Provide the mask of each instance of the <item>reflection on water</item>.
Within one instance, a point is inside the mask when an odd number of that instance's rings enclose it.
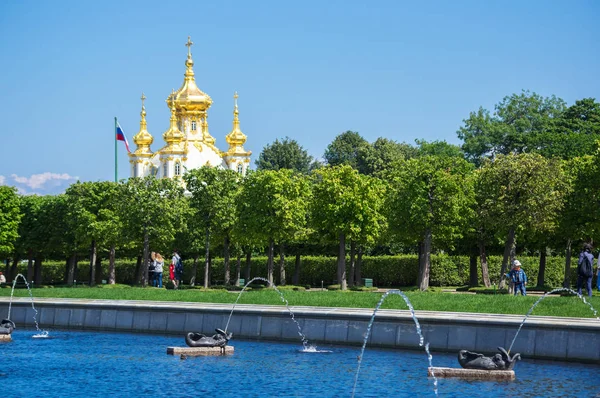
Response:
[[[235,355],[222,357],[189,357],[183,362],[179,357],[166,354],[166,346],[185,346],[184,337],[115,333],[53,331],[51,339],[31,339],[31,331],[17,329],[13,334],[13,342],[0,344],[4,360],[0,372],[3,389],[11,397],[51,396],[56,397],[106,397],[113,394],[130,397],[166,396],[175,397],[350,397],[352,390],[360,347],[327,346],[328,353],[314,353],[309,355],[298,351],[298,344],[271,343],[233,340]],[[543,397],[573,396],[592,397],[597,394],[600,365],[574,364],[546,361],[533,361],[525,358],[516,365],[517,380],[510,382],[467,381],[455,379],[439,379],[439,394],[443,397],[477,397],[500,396]],[[397,397],[434,396],[427,374],[427,361],[423,360],[422,351],[381,350],[369,348],[363,360],[360,379],[356,391],[356,397]],[[456,354],[435,353],[434,366],[458,367]]]

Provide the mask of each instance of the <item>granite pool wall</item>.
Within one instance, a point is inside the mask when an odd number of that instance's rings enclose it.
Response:
[[[134,332],[182,335],[182,346],[185,333],[191,331],[213,335],[215,328],[225,328],[233,305],[177,302],[125,301],[70,299],[34,299],[36,315],[29,298],[13,298],[10,318],[20,327],[35,327],[34,314],[41,329],[69,329]],[[494,353],[499,345],[508,349],[524,316],[416,311],[425,339],[432,351],[456,352],[461,349],[485,353]],[[549,359],[580,362],[600,363],[600,320],[593,318],[565,318],[532,316],[525,322],[511,352],[520,352],[524,358]],[[309,343],[321,344],[361,345],[374,309],[325,308],[319,307],[290,307]],[[228,329],[236,338],[275,341],[300,341],[299,330],[285,306],[236,305]],[[415,324],[409,310],[378,310],[367,347],[420,349]],[[8,314],[9,298],[0,298],[0,314]]]

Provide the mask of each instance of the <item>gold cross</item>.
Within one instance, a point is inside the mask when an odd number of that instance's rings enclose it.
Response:
[[[237,92],[238,91],[234,92],[234,104],[236,108],[237,106],[237,98],[239,97],[237,93]]]
[[[192,37],[188,36],[188,40],[186,44],[185,44],[188,48],[188,57],[191,57],[191,47],[193,44],[192,40],[191,42],[191,38]]]
[[[142,93],[141,99],[142,103],[142,107],[144,107],[144,101],[146,98],[143,92]]]

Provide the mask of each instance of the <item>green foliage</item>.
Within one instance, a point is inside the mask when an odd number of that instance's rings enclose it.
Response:
[[[19,235],[18,232],[19,225],[22,215],[20,207],[20,201],[15,188],[6,186],[0,186],[0,258],[7,256],[13,252],[15,243]]]
[[[416,142],[418,146],[418,156],[430,156],[451,157],[464,158],[465,155],[461,147],[457,145],[450,144],[445,141],[435,141],[429,142],[422,140],[417,139]]]
[[[520,94],[515,94],[505,97],[496,107],[493,115],[483,108],[471,113],[457,133],[459,138],[464,141],[463,148],[469,159],[478,165],[484,158],[493,158],[501,153],[505,155],[536,152],[546,157],[556,157],[567,159],[594,153],[596,146],[594,142],[600,138],[600,105],[591,98],[579,100],[568,109],[563,100],[554,96],[545,98],[535,93],[525,91]]]
[[[565,178],[560,160],[554,159],[546,159],[536,154],[498,156],[494,161],[487,161],[477,172],[476,186],[477,198],[480,208],[480,215],[487,225],[491,225],[496,230],[505,233],[510,229],[532,231],[551,231],[555,228],[558,214],[563,205],[563,197],[566,190]]]
[[[299,145],[297,141],[287,137],[280,141],[277,138],[274,143],[265,146],[256,161],[257,170],[273,170],[290,169],[300,173],[307,174],[310,170],[313,159],[303,147]]]
[[[121,202],[118,209],[120,218],[124,221],[126,235],[137,250],[141,251],[143,247],[144,237],[147,236],[154,250],[165,253],[169,252],[173,245],[175,234],[185,222],[183,216],[186,212],[187,201],[184,200],[182,188],[179,181],[165,178],[158,179],[152,176],[144,178],[131,178],[124,183],[120,185],[119,192]]]
[[[388,221],[391,233],[402,241],[411,244],[420,242],[425,238],[427,231],[431,231],[434,245],[439,248],[452,247],[453,242],[461,237],[467,227],[466,223],[470,217],[470,210],[474,200],[472,181],[470,175],[472,168],[465,160],[457,157],[444,157],[424,156],[402,162],[395,173],[389,189],[385,207],[387,211]]]
[[[328,146],[324,154],[324,158],[329,166],[333,166],[348,165],[355,169],[358,167],[358,161],[360,152],[369,144],[358,132],[350,131],[346,131],[335,138]]]
[[[394,167],[394,164],[402,160],[418,156],[418,149],[406,143],[401,143],[385,138],[380,137],[372,144],[360,145],[357,156],[357,167],[360,173],[368,175],[377,176],[384,174]]]
[[[255,238],[255,242],[266,244],[271,241],[278,242],[286,242],[293,241],[297,235],[303,233],[306,223],[307,206],[310,190],[306,177],[296,174],[291,170],[284,169],[276,172],[271,170],[259,171],[252,173],[245,179],[238,202],[238,216],[245,232]]]
[[[208,228],[214,233],[218,233],[228,236],[238,220],[235,210],[240,185],[241,175],[229,169],[221,169],[208,166],[188,171],[184,176],[187,188],[192,194],[190,202],[192,208],[196,210],[195,224]]]
[[[336,241],[342,233],[348,238],[358,242],[371,243],[381,233],[385,220],[381,212],[382,211],[384,190],[383,184],[377,179],[362,175],[348,165],[334,167],[328,167],[314,172],[313,199],[311,203],[311,222],[314,229],[320,233],[323,238]]]

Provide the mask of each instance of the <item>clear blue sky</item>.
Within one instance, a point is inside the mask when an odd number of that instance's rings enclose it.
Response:
[[[57,193],[77,179],[84,181],[110,180],[114,178],[114,116],[118,117],[131,145],[139,128],[140,94],[145,92],[148,129],[155,138],[153,150],[162,147],[162,134],[169,126],[169,111],[164,101],[173,88],[179,88],[183,80],[187,36],[191,34],[197,84],[215,101],[209,112],[209,129],[220,149],[227,149],[224,137],[231,129],[234,90],[238,90],[241,128],[248,137],[246,149],[253,151],[253,164],[264,146],[286,136],[296,139],[312,155],[319,158],[336,135],[347,130],[357,131],[371,143],[380,136],[413,144],[415,139],[442,140],[458,144],[456,131],[468,114],[482,106],[490,110],[505,96],[526,89],[547,96],[554,94],[571,104],[578,98],[600,97],[600,3],[596,1],[370,1],[335,0],[319,1],[54,1],[0,1],[0,184],[15,185],[23,192]],[[129,177],[128,160],[124,146],[119,142],[119,178]]]

